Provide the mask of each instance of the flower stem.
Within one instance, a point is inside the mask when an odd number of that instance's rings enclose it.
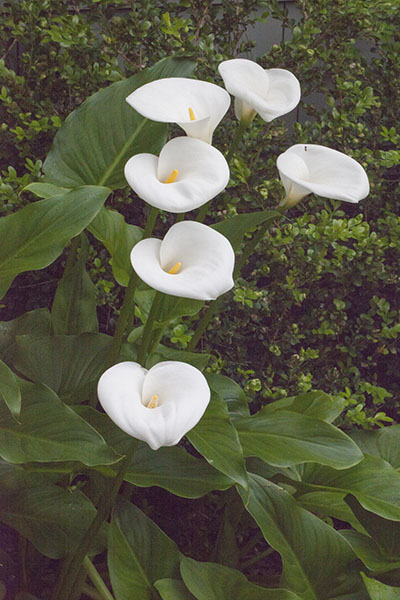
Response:
[[[136,285],[139,279],[136,273],[132,270],[127,288],[125,294],[118,321],[116,327],[109,358],[109,363],[111,367],[118,359],[121,350],[122,342],[126,327],[130,316],[134,309],[134,296]],[[144,231],[142,239],[148,238],[151,234],[155,224],[159,211],[152,206],[150,211]]]
[[[246,121],[240,121],[237,129],[233,138],[230,148],[226,157],[227,162],[230,163],[231,160],[238,146],[239,142],[241,139],[243,134],[249,123]]]
[[[163,299],[163,294],[159,292],[156,292],[149,314],[147,318],[143,333],[141,346],[138,354],[137,361],[140,365],[144,366],[150,342],[154,324],[159,314]]]
[[[84,568],[88,576],[99,593],[100,597],[104,600],[114,600],[114,599],[94,565],[87,555],[85,557],[83,563]]]
[[[115,477],[113,485],[109,494],[105,493],[99,504],[98,510],[96,515],[75,551],[58,582],[54,591],[53,600],[69,600],[74,597],[79,573],[83,562],[92,544],[102,525],[107,518],[111,510],[125,476],[126,472],[132,461],[137,442],[133,440],[125,456],[122,460],[118,471]]]

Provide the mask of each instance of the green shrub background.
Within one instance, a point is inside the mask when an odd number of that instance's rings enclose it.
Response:
[[[283,192],[275,165],[276,157],[289,146],[298,143],[322,144],[349,154],[365,166],[371,183],[371,195],[357,206],[310,196],[289,212],[283,224],[272,228],[225,302],[224,310],[212,323],[201,344],[213,354],[209,369],[229,374],[243,385],[256,404],[315,388],[345,397],[348,407],[343,426],[361,425],[368,428],[398,418],[400,394],[399,361],[400,312],[399,281],[400,238],[399,199],[400,163],[400,129],[395,129],[400,111],[399,77],[400,45],[400,15],[396,0],[297,0],[298,19],[293,21],[277,1],[187,1],[173,2],[92,0],[88,2],[51,0],[7,0],[0,7],[0,127],[2,134],[0,149],[0,214],[9,214],[34,199],[21,189],[40,177],[42,164],[58,127],[72,110],[96,90],[138,71],[171,54],[192,56],[198,62],[197,77],[223,84],[217,73],[217,63],[240,54],[247,57],[254,43],[244,34],[248,25],[274,16],[284,24],[288,40],[258,59],[263,68],[288,68],[298,77],[303,91],[299,111],[268,125],[258,117],[246,134],[234,161],[230,186],[213,204],[215,218],[260,208],[275,207]],[[61,259],[46,270],[20,275],[3,301],[2,321],[30,309],[51,304],[62,265]],[[107,254],[92,241],[88,266],[97,285],[99,313],[103,330],[111,333],[119,305],[119,290],[113,280]],[[142,224],[144,204],[127,189],[110,200],[132,223]],[[193,330],[189,319],[173,323],[167,333],[168,342],[178,348],[186,347]],[[227,150],[236,125],[232,110],[217,131],[213,142],[222,151]]]

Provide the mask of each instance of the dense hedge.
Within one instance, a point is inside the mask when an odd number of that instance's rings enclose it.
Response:
[[[246,154],[237,153],[228,190],[214,205],[216,213],[231,215],[253,207],[275,207],[282,192],[275,166],[276,156],[293,143],[318,143],[349,153],[366,167],[371,183],[371,196],[356,206],[309,197],[290,212],[284,224],[271,230],[248,267],[245,280],[238,280],[221,317],[216,317],[202,343],[215,356],[209,369],[222,370],[242,382],[257,404],[314,387],[345,396],[348,403],[347,424],[358,423],[368,427],[389,417],[396,419],[399,405],[398,342],[400,331],[400,300],[398,294],[400,247],[398,197],[400,173],[399,132],[395,129],[400,106],[399,87],[400,19],[395,0],[298,0],[299,21],[288,20],[287,14],[276,1],[211,2],[129,2],[101,0],[88,3],[53,0],[7,0],[0,9],[0,75],[1,79],[0,112],[2,143],[0,150],[0,212],[6,215],[32,199],[22,187],[41,176],[41,165],[56,131],[70,111],[95,90],[131,74],[170,54],[194,56],[198,65],[197,76],[218,82],[216,67],[221,60],[248,51],[253,44],[242,33],[263,11],[282,21],[291,33],[289,39],[258,60],[265,67],[289,68],[301,81],[303,100],[296,118],[274,120],[270,126],[257,118],[246,136]],[[4,320],[33,307],[50,305],[55,290],[52,279],[59,262],[47,270],[19,276],[5,299]],[[93,243],[89,260],[92,278],[97,282],[99,311],[104,331],[113,329],[113,312],[119,308],[119,290],[114,287],[107,254]],[[112,199],[128,217],[141,218],[143,203],[127,193]],[[191,322],[175,322],[167,333],[170,343],[183,348],[190,339]],[[222,150],[229,145],[232,126],[228,119],[217,131],[214,144]]]

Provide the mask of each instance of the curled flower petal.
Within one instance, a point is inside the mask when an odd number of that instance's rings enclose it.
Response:
[[[179,137],[171,140],[162,149],[159,158],[151,154],[137,154],[128,161],[125,167],[125,176],[130,186],[140,197],[151,205],[163,210],[175,213],[187,212],[201,206],[223,191],[229,180],[229,167],[223,155],[214,147],[200,140],[188,137]],[[173,172],[175,177],[174,182],[166,183]]]
[[[122,362],[108,369],[101,377],[98,384],[98,398],[104,410],[115,424],[126,433],[140,440],[147,442],[152,449],[156,450],[162,446],[171,446],[177,444],[184,435],[197,424],[206,409],[210,399],[210,390],[205,378],[199,370],[185,362],[167,361],[156,364],[148,371],[135,362]]]
[[[323,197],[357,203],[369,194],[369,184],[367,174],[361,165],[352,158],[338,151],[319,145],[308,145],[298,144],[291,147],[277,158],[277,167],[286,192],[286,199],[282,204],[286,207],[292,207],[308,194],[313,193]]]
[[[234,262],[234,252],[230,243],[224,236],[210,227],[194,221],[183,221],[172,226],[162,241],[153,238],[142,240],[135,245],[131,253],[131,262],[134,269],[141,279],[153,288],[164,293],[177,296],[201,300],[211,300],[215,299],[232,288],[234,284],[232,277]]]
[[[181,126],[188,136],[200,139],[211,144],[213,132],[229,108],[230,102],[229,94],[222,88],[209,82],[187,78],[171,77],[153,81],[140,87],[126,98],[127,102],[142,115],[154,121],[167,122],[174,122]]]
[[[245,59],[233,59],[221,62],[218,68],[226,88],[235,98],[235,112],[237,119],[250,122],[257,112],[267,123],[293,110],[299,102],[301,93],[299,81],[291,72],[284,69],[264,69],[253,61]]]

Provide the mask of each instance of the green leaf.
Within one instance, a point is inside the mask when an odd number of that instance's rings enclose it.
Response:
[[[12,362],[15,348],[14,345],[16,335],[28,334],[37,335],[50,335],[52,331],[52,326],[51,317],[48,309],[40,309],[28,312],[13,320],[0,322],[0,357],[8,363]]]
[[[13,372],[4,362],[0,360],[0,396],[7,406],[11,414],[16,418],[19,416],[21,408],[21,394],[17,378]]]
[[[133,269],[130,260],[130,254],[133,247],[142,239],[143,231],[140,227],[126,223],[124,217],[116,211],[103,208],[89,226],[88,229],[98,240],[102,242],[110,254],[112,259],[112,268],[114,276],[119,285],[127,286]]]
[[[252,417],[235,419],[235,424],[246,456],[256,456],[264,460],[271,465],[284,467],[307,462],[315,462],[341,469],[347,468],[359,462],[362,457],[362,453],[353,441],[346,435],[334,426],[319,420],[294,412],[283,410],[271,415],[262,410]]]
[[[106,185],[112,189],[122,188],[127,185],[123,172],[124,166],[129,158],[135,154],[143,152],[158,154],[166,139],[167,129],[166,124],[149,121],[141,116],[126,103],[125,98],[137,88],[153,80],[173,76],[192,76],[196,64],[184,58],[165,58],[150,68],[146,69],[126,80],[117,82],[99,91],[86,100],[80,107],[70,114],[56,135],[52,147],[43,167],[47,182],[60,186],[71,187],[82,185]]]
[[[366,456],[360,463],[344,471],[338,471],[334,469],[317,465],[305,465],[301,483],[299,486],[300,492],[328,491],[341,493],[342,499],[347,494],[353,494],[364,508],[382,517],[396,521],[400,521],[400,474],[384,460],[370,456]],[[299,482],[293,482],[296,487]]]
[[[50,483],[45,483],[36,477],[28,474],[23,468],[14,466],[12,476],[0,476],[0,519],[30,541],[41,553],[50,558],[57,559],[64,557],[72,552],[95,516],[96,510],[88,498],[77,489],[65,489]],[[92,546],[92,551],[97,553],[103,550],[105,546],[104,528],[102,533]]]
[[[71,409],[60,401],[56,394],[49,389],[41,385],[35,385],[21,382],[22,406],[18,424],[11,416],[7,408],[0,405],[0,456],[12,463],[67,461],[79,461],[88,466],[102,465],[114,463],[119,458],[117,454],[107,446],[101,435]]]
[[[147,368],[150,368],[154,365],[164,360],[169,360],[185,362],[193,366],[202,371],[206,368],[210,359],[210,354],[191,352],[184,350],[179,350],[175,348],[172,348],[159,344],[154,351],[149,356],[146,362]]]
[[[400,469],[400,425],[391,425],[375,431],[367,431],[361,430],[352,432],[351,436],[364,453],[379,457],[383,459],[396,469]]]
[[[128,470],[125,479],[135,485],[142,487],[159,486],[179,496],[187,498],[198,498],[214,490],[225,490],[233,484],[232,480],[211,467],[208,463],[192,456],[181,447],[165,447],[153,452],[146,444],[142,444],[136,449],[132,465]]]
[[[225,490],[233,484],[232,480],[210,466],[206,461],[194,457],[181,447],[163,447],[154,452],[145,442],[138,442],[132,463],[125,476],[125,480],[140,487],[159,486],[179,496],[187,498],[198,498],[214,490]],[[121,454],[125,453],[132,440],[132,438],[120,430],[106,415],[87,406],[80,406],[73,409],[95,428],[104,438],[109,446]]]
[[[151,600],[154,596],[153,584],[160,579],[169,578],[176,578],[179,573],[179,563],[180,553],[174,542],[160,530],[156,524],[134,505],[122,500],[115,509],[109,531],[108,558],[108,565],[112,587],[117,600],[132,600],[132,593],[142,600]]]
[[[63,277],[60,281],[57,288],[52,307],[52,320],[55,334],[79,334],[85,332],[98,332],[98,324],[96,308],[96,289],[87,272],[85,266],[88,254],[89,245],[85,235],[81,234],[81,250],[77,260],[70,271],[65,271]]]
[[[382,573],[395,569],[400,567],[400,560],[398,560],[385,554],[378,544],[370,537],[357,531],[349,530],[342,530],[341,535],[346,539],[353,549],[354,552],[360,559],[368,569]]]
[[[96,383],[99,377],[105,371],[112,341],[112,337],[99,333],[85,333],[75,336],[17,336],[16,341],[15,365],[17,370],[32,381],[47,385],[61,396],[70,400],[70,396],[76,391],[91,383]]]
[[[176,318],[184,316],[193,316],[197,314],[205,303],[203,301],[163,294],[160,314],[158,320],[159,324],[165,324]],[[151,289],[138,289],[135,293],[135,300],[143,313],[147,316],[149,312],[156,294],[155,290]]]
[[[69,191],[69,188],[64,187],[60,187],[52,184],[37,182],[33,182],[26,186],[22,191],[30,191],[37,196],[41,198],[50,198],[54,196],[61,195]]]
[[[400,587],[392,587],[384,584],[374,579],[368,577],[363,573],[361,573],[364,582],[368,592],[370,600],[398,600],[400,596]]]
[[[322,518],[332,517],[351,524],[356,530],[364,532],[365,530],[356,518],[349,507],[344,501],[344,493],[322,491],[305,493],[296,499],[298,504],[298,505],[307,510],[316,514]]]
[[[210,388],[227,404],[228,410],[231,416],[249,416],[248,400],[241,386],[228,377],[218,374],[208,373],[206,376]]]
[[[268,589],[254,584],[248,581],[244,575],[236,570],[216,563],[199,562],[184,556],[181,562],[181,575],[186,586],[190,590],[197,600],[300,600],[299,596],[290,591],[282,589]]]
[[[210,402],[205,413],[200,421],[187,435],[188,439],[192,443],[196,450],[202,454],[211,465],[229,477],[241,486],[247,489],[247,474],[244,461],[242,448],[235,428],[230,421],[227,407],[224,401],[215,394],[212,394]]]
[[[344,408],[345,403],[344,399],[338,398],[333,399],[331,396],[321,391],[312,391],[293,397],[284,398],[271,403],[262,408],[262,414],[272,414],[279,410],[286,410],[300,413],[310,417],[331,423],[337,418]]]
[[[297,506],[293,497],[283,489],[256,475],[249,474],[250,488],[250,499],[246,507],[259,526],[268,544],[281,554],[283,564],[282,583],[300,596],[304,600],[322,600],[340,597],[355,600],[365,600],[360,590],[362,585],[357,573],[351,571],[350,564],[355,557],[350,546],[338,532],[312,514]]]
[[[240,246],[245,234],[255,228],[259,225],[266,222],[273,222],[274,220],[282,218],[282,213],[272,210],[266,210],[257,212],[237,215],[212,225],[212,227],[229,239],[230,242],[234,250],[237,250]]]
[[[158,580],[154,583],[154,587],[159,591],[162,600],[195,600],[194,596],[191,594],[182,581],[175,579],[170,579],[167,578]]]
[[[15,213],[0,219],[0,238],[2,242],[0,249],[0,298],[4,296],[15,277],[20,273],[25,271],[41,269],[52,263],[60,254],[71,238],[77,236],[92,221],[103,205],[110,191],[107,187],[84,186],[70,191],[63,195],[29,204]]]
[[[386,552],[389,556],[396,557],[400,560],[400,522],[386,519],[377,515],[372,512],[365,509],[360,503],[355,496],[350,494],[343,498],[364,528],[372,537]]]

